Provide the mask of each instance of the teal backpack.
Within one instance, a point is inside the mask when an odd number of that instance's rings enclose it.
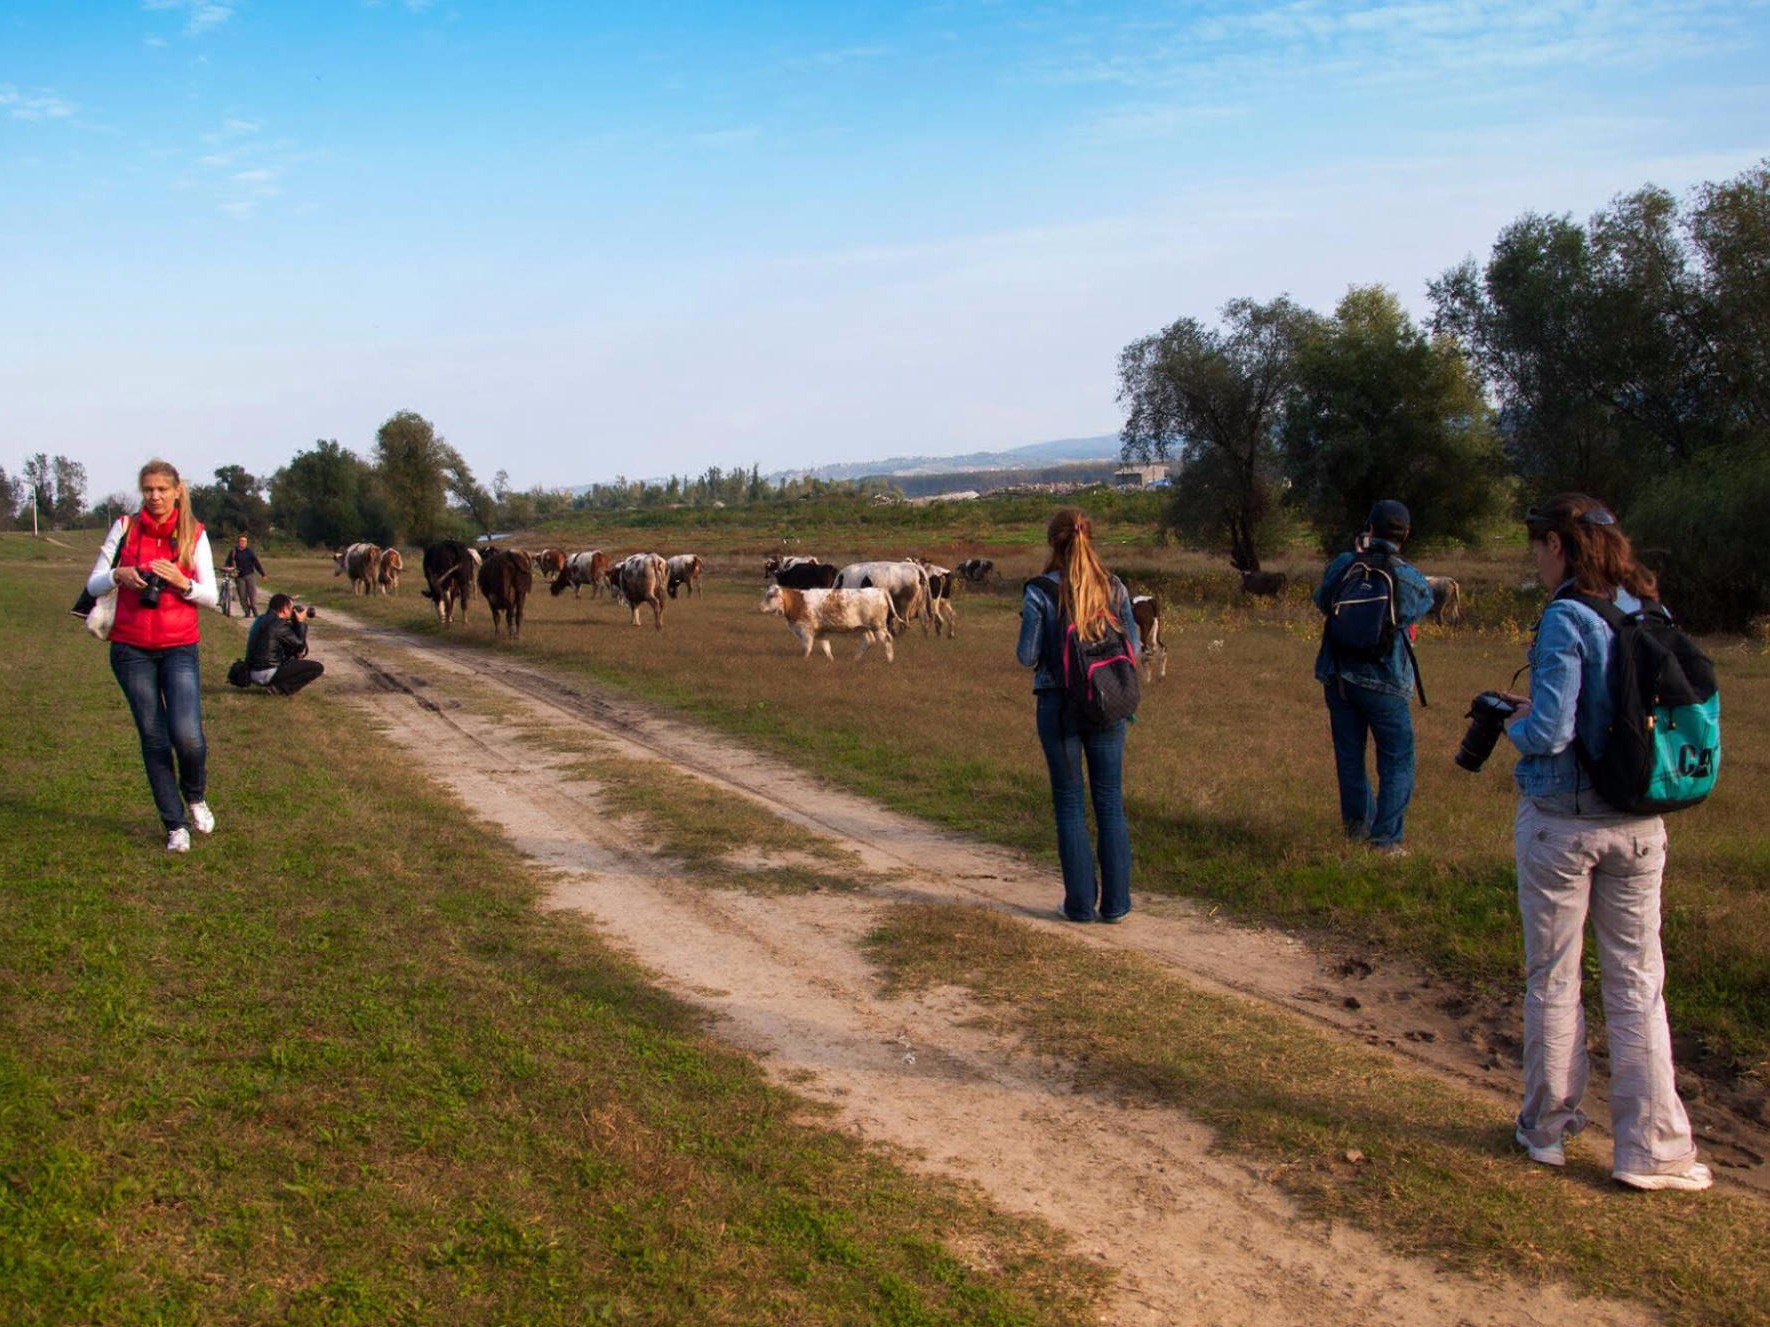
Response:
[[[1577,755],[1601,797],[1622,813],[1645,815],[1660,814],[1697,805],[1711,793],[1718,775],[1721,754],[1719,694],[1713,662],[1673,622],[1669,613],[1659,603],[1647,600],[1637,612],[1626,613],[1610,600],[1576,592],[1570,587],[1556,597],[1576,601],[1598,614],[1617,635],[1613,663],[1613,716],[1605,749],[1596,759],[1577,741]]]

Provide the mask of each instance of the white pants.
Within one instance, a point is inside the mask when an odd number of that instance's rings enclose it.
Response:
[[[1660,893],[1667,837],[1660,817],[1586,818],[1549,814],[1523,798],[1515,820],[1515,849],[1526,958],[1524,1029],[1524,1100],[1517,1122],[1533,1145],[1544,1146],[1583,1128],[1588,1120],[1580,1109],[1588,1074],[1581,982],[1582,941],[1589,914],[1596,942],[1611,1063],[1611,1107],[1615,1170],[1632,1173],[1682,1172],[1697,1155],[1687,1116],[1676,1091],[1664,990],[1664,964],[1660,935]]]

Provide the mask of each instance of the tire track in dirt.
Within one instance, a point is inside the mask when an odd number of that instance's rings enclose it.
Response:
[[[1002,1209],[1035,1215],[1072,1234],[1078,1250],[1117,1273],[1101,1320],[1115,1324],[1527,1324],[1579,1319],[1596,1324],[1652,1322],[1638,1307],[1577,1300],[1557,1287],[1484,1284],[1388,1253],[1372,1237],[1309,1220],[1243,1161],[1210,1152],[1210,1133],[1175,1110],[1122,1104],[1076,1090],[1061,1068],[1025,1053],[954,988],[884,1001],[859,946],[897,900],[922,899],[996,906],[1053,927],[1058,884],[1011,853],[966,841],[817,784],[807,776],[629,702],[593,694],[507,661],[333,618],[336,644],[315,641],[335,690],[370,714],[391,740],[502,830],[519,852],[553,871],[552,906],[581,910],[670,989],[711,1012],[718,1034],[756,1057],[783,1086],[834,1107],[844,1128],[909,1154],[907,1163],[977,1184]],[[533,721],[575,729],[621,754],[669,760],[855,849],[871,869],[895,869],[903,879],[869,892],[764,897],[685,882],[603,812],[582,755],[552,750],[516,725],[475,712],[476,692]],[[1250,962],[1255,941],[1299,975],[1319,968],[1297,943],[1217,922],[1195,908],[1147,907],[1133,928],[1064,928],[1078,942],[1131,944],[1211,986],[1240,988],[1211,970]]]

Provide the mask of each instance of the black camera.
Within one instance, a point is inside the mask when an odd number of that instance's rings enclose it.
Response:
[[[291,605],[292,617],[304,621],[310,621],[317,618],[317,610],[311,605],[296,602]]]
[[[168,583],[156,573],[143,569],[139,573],[144,583],[138,594],[141,607],[151,610],[158,608],[163,591],[168,587]]]
[[[1506,720],[1517,711],[1517,706],[1499,692],[1485,691],[1473,698],[1467,717],[1471,720],[1454,760],[1458,766],[1471,772],[1479,772],[1490,756],[1504,728]]]

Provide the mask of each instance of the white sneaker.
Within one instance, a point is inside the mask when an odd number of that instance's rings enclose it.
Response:
[[[167,852],[178,853],[188,853],[191,848],[191,842],[190,831],[186,828],[180,827],[169,831],[166,846]]]
[[[1613,1172],[1613,1179],[1632,1188],[1649,1191],[1667,1190],[1698,1191],[1706,1190],[1712,1183],[1712,1173],[1706,1165],[1694,1162],[1685,1172],[1664,1174],[1646,1173]]]
[[[212,834],[215,828],[215,817],[205,801],[189,803],[188,809],[192,827],[199,833],[206,835]]]
[[[1531,1160],[1540,1164],[1552,1166],[1562,1166],[1566,1165],[1565,1145],[1563,1140],[1559,1139],[1546,1146],[1533,1145],[1523,1130],[1520,1128],[1515,1131],[1515,1140],[1526,1149]]]

